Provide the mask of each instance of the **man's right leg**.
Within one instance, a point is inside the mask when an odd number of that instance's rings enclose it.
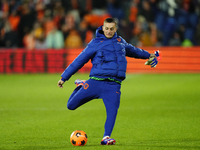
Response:
[[[87,80],[83,85],[79,85],[78,88],[77,86],[71,95],[69,99],[67,104],[67,108],[71,110],[75,110],[75,109],[91,100],[97,98],[99,98],[98,87],[95,80]]]

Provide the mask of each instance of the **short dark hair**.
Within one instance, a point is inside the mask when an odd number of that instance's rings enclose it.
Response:
[[[104,24],[105,22],[108,23],[115,23],[116,27],[117,25],[117,21],[113,18],[107,18],[104,20]]]

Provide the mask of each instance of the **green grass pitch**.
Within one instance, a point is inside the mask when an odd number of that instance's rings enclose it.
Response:
[[[121,92],[122,91],[120,107],[115,126],[111,137],[116,139],[116,145],[108,146],[101,146],[100,142],[102,138],[104,130],[104,124],[106,117],[106,112],[102,100],[94,100],[82,106],[75,111],[71,111],[66,108],[66,104],[69,97],[75,87],[74,80],[78,78],[83,79],[87,79],[89,74],[76,74],[69,81],[65,83],[63,89],[57,88],[57,82],[60,78],[60,74],[42,74],[6,75],[2,74],[0,77],[0,150],[77,150],[79,149],[90,150],[166,150],[170,149],[179,150],[195,150],[200,149],[200,74],[128,74],[126,79],[122,84]],[[86,132],[88,136],[88,141],[86,145],[82,147],[76,147],[72,146],[69,140],[70,134],[75,130],[82,130]]]

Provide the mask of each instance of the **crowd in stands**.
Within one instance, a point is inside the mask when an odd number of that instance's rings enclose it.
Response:
[[[41,49],[53,48],[57,49],[64,48],[74,48],[85,47],[95,36],[95,31],[97,27],[101,26],[105,18],[110,17],[116,18],[118,22],[118,35],[122,36],[126,41],[136,46],[196,46],[200,45],[200,0],[0,0],[0,48],[26,48],[30,50],[35,49]]]

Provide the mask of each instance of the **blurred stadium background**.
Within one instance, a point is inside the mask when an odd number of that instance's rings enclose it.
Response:
[[[1,22],[0,26],[1,32],[0,46],[8,48],[19,47],[24,47],[28,49],[64,48],[75,48],[85,46],[94,36],[96,28],[101,25],[104,19],[108,17],[113,17],[118,20],[119,24],[118,34],[122,36],[126,41],[131,43],[136,46],[182,46],[200,45],[200,24],[199,20],[200,10],[200,0],[2,0],[0,3],[0,18]]]

